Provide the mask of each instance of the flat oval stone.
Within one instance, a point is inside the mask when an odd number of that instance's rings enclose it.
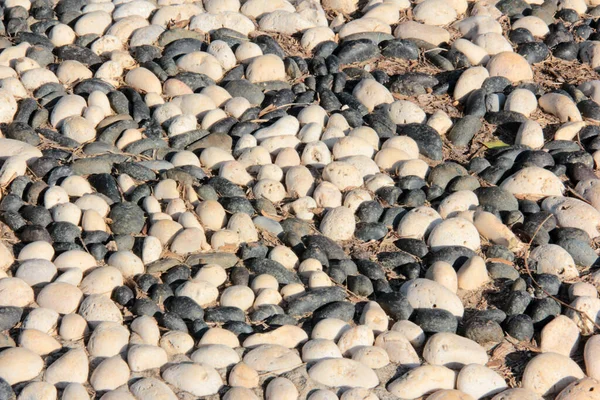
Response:
[[[452,292],[445,287],[438,283],[428,279],[420,278],[406,282],[399,291],[404,294],[413,308],[440,308],[448,311],[458,317],[462,317],[464,312],[464,308],[459,298]]]
[[[503,181],[500,187],[515,195],[522,196],[528,195],[541,197],[552,196],[562,196],[565,189],[563,184],[557,176],[548,170],[538,167],[533,166],[524,168],[520,170]]]
[[[353,388],[357,387],[368,388],[373,388],[379,384],[379,380],[375,372],[366,366],[356,361],[347,359],[328,359],[317,362],[308,372],[309,376],[314,380],[319,383],[329,387],[348,387]]]
[[[542,396],[548,396],[559,392],[572,382],[584,377],[584,373],[576,363],[568,357],[554,353],[544,353],[535,357],[528,362],[523,373],[522,384],[524,389],[528,389]]]
[[[207,396],[216,394],[223,385],[222,380],[217,371],[211,367],[192,363],[180,363],[169,367],[162,372],[163,379],[168,383],[179,389],[190,393],[196,396]]]
[[[458,375],[456,385],[457,389],[472,396],[474,398],[479,398],[491,396],[501,392],[508,388],[504,378],[494,371],[484,366],[477,364],[469,364],[462,369]]]
[[[249,366],[259,372],[272,372],[276,374],[289,371],[301,365],[302,361],[300,357],[294,351],[280,345],[266,344],[251,350],[244,356],[243,361]]]
[[[41,357],[33,352],[24,348],[8,348],[0,353],[0,377],[11,385],[12,385],[22,382],[28,381],[36,377],[42,370],[44,363]]]
[[[475,342],[468,339],[452,333],[443,332],[433,335],[427,342],[423,351],[423,358],[432,365],[443,365],[452,368],[460,368],[465,365],[475,363],[483,365],[487,363],[488,357],[485,349]]]
[[[556,400],[565,400],[569,399],[576,400],[580,400],[586,399],[591,397],[593,399],[598,396],[595,396],[599,383],[595,378],[586,377],[579,380],[575,381],[570,384],[563,390],[560,393],[556,398]],[[594,393],[593,397],[589,396],[593,391]]]
[[[600,235],[598,228],[600,221],[600,213],[592,206],[578,199],[554,196],[549,196],[542,203],[542,209],[552,213],[555,217],[559,226],[566,228],[578,228],[584,230],[592,239]]]
[[[173,392],[164,382],[152,377],[148,377],[136,381],[130,388],[131,392],[135,397],[136,399],[145,400],[157,399],[158,398],[165,400],[176,400],[177,396]]]
[[[446,367],[435,365],[424,365],[411,370],[399,378],[395,380],[388,385],[388,390],[393,394],[401,398],[417,398],[441,390],[454,388],[456,377],[456,372]]]

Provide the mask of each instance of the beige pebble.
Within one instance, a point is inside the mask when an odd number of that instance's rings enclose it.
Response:
[[[540,395],[547,396],[558,393],[571,383],[576,380],[584,377],[584,374],[580,367],[572,360],[566,356],[554,353],[544,353],[536,356],[528,362],[523,373],[522,382],[522,387],[531,390]]]
[[[475,342],[471,340],[452,333],[443,332],[435,334],[428,340],[423,351],[423,358],[429,363],[433,365],[442,365],[451,368],[460,368],[465,365],[475,363],[483,365],[487,363],[488,359],[485,349]]]
[[[541,339],[540,348],[542,352],[551,352],[569,356],[575,353],[577,350],[580,338],[580,331],[576,324],[569,318],[563,315],[559,315],[547,324],[544,327],[541,332]]]

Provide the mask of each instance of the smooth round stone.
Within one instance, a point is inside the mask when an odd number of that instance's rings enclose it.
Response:
[[[194,346],[194,341],[192,337],[188,334],[184,332],[178,331],[170,331],[163,335],[160,340],[160,346],[166,351],[168,355],[184,354],[191,350]]]
[[[353,212],[345,207],[337,207],[327,213],[321,222],[320,227],[320,231],[326,236],[334,240],[348,240],[352,238],[356,227]]]
[[[320,390],[313,391],[309,397],[307,398],[310,400],[337,400],[338,398],[334,393],[328,390],[322,389],[318,389]]]
[[[573,382],[564,389],[556,398],[557,400],[574,399],[581,399],[590,398],[590,393],[595,392],[598,388],[599,382],[595,379],[588,377],[584,378]]]
[[[440,308],[448,311],[458,317],[462,317],[464,312],[464,308],[460,300],[455,294],[439,283],[426,279],[420,278],[406,282],[399,291],[404,294],[413,308]]]
[[[225,368],[237,364],[240,360],[239,356],[231,347],[223,345],[214,344],[212,345],[205,345],[201,346],[191,355],[191,359],[196,363],[208,365],[216,369]]]
[[[461,212],[476,208],[479,204],[479,201],[477,197],[472,191],[466,190],[462,190],[453,193],[442,201],[438,207],[438,212],[442,218],[446,219],[446,218],[455,216]]]
[[[327,318],[318,322],[313,328],[311,335],[311,339],[326,339],[335,341],[339,339],[345,331],[351,328],[345,321],[333,318]]]
[[[417,5],[413,10],[415,20],[430,25],[439,26],[446,25],[456,20],[457,16],[456,10],[448,3],[440,0],[425,0]]]
[[[595,238],[600,234],[597,228],[597,222],[600,221],[600,213],[594,208],[588,204],[578,199],[554,196],[550,196],[542,202],[542,210],[551,212],[557,220],[559,226],[565,228],[578,228],[584,230],[591,238]]]
[[[152,317],[146,316],[138,316],[132,323],[130,327],[132,332],[138,335],[140,344],[157,345],[159,341],[160,335],[158,326],[156,321]]]
[[[90,378],[90,383],[95,390],[100,391],[114,390],[127,383],[130,375],[129,365],[119,356],[108,358],[101,362],[94,370]]]
[[[458,279],[457,274],[455,270],[452,265],[443,261],[437,261],[431,265],[427,271],[425,277],[440,284],[449,290],[453,293],[456,293],[458,288]]]
[[[44,259],[31,259],[21,263],[16,272],[15,277],[21,279],[31,286],[51,282],[56,275],[57,270],[53,263]]]
[[[294,351],[282,346],[271,344],[265,344],[251,350],[244,356],[243,361],[245,364],[259,372],[266,372],[281,373],[289,371],[301,365],[302,361],[298,355]]]
[[[594,285],[586,282],[578,282],[573,284],[569,288],[569,297],[571,301],[578,297],[583,296],[598,297],[598,292]]]
[[[121,312],[113,301],[109,298],[103,295],[94,294],[96,295],[91,295],[85,298],[82,302],[79,309],[79,314],[94,327],[103,322],[116,322],[120,323],[124,320]]]
[[[149,231],[150,235],[158,238],[163,246],[170,245],[177,235],[183,230],[183,226],[176,222],[171,220],[163,219],[153,223]]]
[[[196,252],[202,250],[208,250],[211,248],[208,244],[203,230],[196,228],[188,228],[190,229],[185,229],[176,235],[171,244],[170,248],[173,253],[178,254],[186,254]]]
[[[240,347],[239,341],[236,335],[232,332],[228,330],[221,328],[216,327],[208,329],[202,337],[199,343],[203,345],[214,344],[226,345],[232,348]]]
[[[353,90],[352,95],[357,99],[371,112],[377,105],[384,104],[390,104],[394,102],[394,99],[391,94],[383,85],[372,79],[362,79],[359,83]]]
[[[220,302],[222,306],[227,306],[236,307],[241,309],[245,311],[252,307],[255,297],[253,292],[250,288],[246,286],[235,285],[229,287],[225,289],[221,295]]]
[[[85,295],[96,294],[110,294],[114,288],[123,284],[123,276],[120,271],[116,268],[108,266],[109,267],[100,267],[95,269],[82,280],[80,287],[82,291]]]
[[[152,377],[148,377],[136,381],[130,388],[131,392],[135,397],[136,399],[145,400],[150,400],[156,398],[160,398],[166,400],[176,400],[177,397],[170,387],[160,380]]]
[[[395,331],[387,331],[379,335],[375,341],[375,346],[383,348],[387,352],[391,362],[404,364],[411,368],[415,367],[419,365],[419,357],[409,341],[402,333]]]
[[[374,32],[380,33],[388,35],[391,34],[391,29],[389,25],[378,19],[374,18],[363,18],[365,17],[348,22],[343,25],[339,33],[339,37],[343,39],[349,36],[357,33]]]
[[[177,288],[175,292],[176,296],[184,296],[188,297],[192,299],[198,304],[203,307],[217,300],[219,294],[218,290],[215,286],[208,282],[202,281],[192,281],[190,282],[186,282],[182,285]]]
[[[112,232],[116,234],[135,234],[140,232],[144,225],[144,215],[142,210],[136,204],[124,202],[116,205],[112,208],[109,217],[112,220],[111,227]]]
[[[19,395],[20,398],[28,398],[51,399],[57,399],[57,390],[55,386],[51,384],[44,382],[32,382],[23,388]]]
[[[235,387],[239,387],[252,388],[257,387],[259,383],[259,378],[258,373],[254,369],[242,362],[238,362],[231,370],[228,380],[229,386]]]
[[[93,256],[81,250],[70,250],[61,254],[55,258],[54,263],[58,270],[62,271],[68,269],[73,268],[77,268],[84,272],[92,268],[96,267],[97,263]]]
[[[465,366],[458,375],[457,379],[456,388],[461,391],[472,396],[474,398],[479,398],[492,396],[507,389],[508,387],[503,377],[498,374],[494,371],[484,366],[477,364],[471,364]]]
[[[423,351],[423,358],[429,363],[433,365],[442,365],[454,369],[463,367],[465,365],[474,363],[483,365],[487,363],[488,359],[485,349],[475,342],[452,333],[442,332],[434,335],[428,340]]]
[[[405,238],[422,239],[427,236],[428,236],[435,226],[442,222],[442,218],[434,209],[424,206],[414,208],[403,216],[398,225],[397,231],[400,237]]]
[[[180,363],[169,367],[162,372],[162,376],[165,381],[176,388],[190,393],[196,396],[207,396],[216,394],[223,385],[222,379],[216,370],[208,366],[189,363]]]
[[[557,275],[564,279],[571,279],[579,276],[579,272],[575,266],[575,262],[569,253],[560,246],[553,244],[548,244],[537,247],[531,251],[530,256],[531,259],[536,261],[536,266],[538,273],[547,273]]]
[[[539,105],[542,110],[559,118],[561,122],[578,121],[582,121],[582,117],[574,102],[566,95],[558,93],[547,93],[540,97],[538,101]]]
[[[43,241],[38,242],[33,242],[28,244],[21,249],[18,256],[18,260],[23,261],[34,259],[43,259],[51,261],[54,256],[54,249],[50,243]]]
[[[76,314],[67,314],[62,318],[59,331],[59,335],[65,340],[77,340],[83,337],[87,333],[88,329],[87,323],[80,315]]]
[[[44,356],[60,349],[62,346],[58,341],[46,333],[33,329],[24,329],[19,336],[19,346],[30,350],[41,356]]]
[[[587,375],[592,378],[597,379],[600,374],[600,365],[597,358],[600,345],[600,337],[595,335],[591,337],[586,343],[584,350],[584,358],[586,370]]]
[[[393,394],[401,398],[417,398],[441,390],[454,388],[456,377],[456,372],[446,367],[435,365],[424,365],[411,370],[399,378],[391,382],[388,386],[388,390]]]
[[[305,331],[298,327],[289,325],[286,325],[266,333],[256,333],[249,336],[243,343],[243,347],[247,348],[251,348],[267,344],[277,345],[292,349],[298,346],[298,345],[307,341],[308,337]]]
[[[537,109],[537,100],[534,94],[530,91],[526,89],[516,89],[510,93],[506,100],[504,107],[505,110],[519,112],[523,114],[528,117]]]
[[[538,355],[528,362],[523,373],[522,383],[523,388],[531,390],[541,396],[546,396],[558,393],[571,383],[576,380],[584,377],[584,373],[576,363],[568,357],[554,353],[545,353]]]
[[[593,330],[593,322],[597,322],[600,311],[600,300],[595,297],[582,296],[577,298],[569,305],[575,309],[575,310],[568,309],[565,315],[575,322],[580,329]],[[585,312],[586,316],[580,315]]]
[[[490,76],[504,76],[512,82],[517,82],[531,80],[533,79],[533,73],[529,64],[521,55],[513,52],[502,52],[492,57],[486,66]]]
[[[397,332],[398,332],[408,339],[412,346],[418,348],[422,346],[425,342],[426,337],[423,331],[419,326],[412,322],[407,320],[401,320],[403,321],[398,321],[392,326],[391,330]]]
[[[283,61],[275,55],[271,54],[264,55],[255,57],[249,64],[246,70],[246,76],[251,83],[256,83],[279,80],[285,80],[286,76]]]
[[[0,375],[8,384],[13,385],[22,382],[28,381],[34,378],[41,372],[44,365],[42,358],[33,352],[24,348],[10,348],[0,352]]]
[[[111,357],[116,355],[125,351],[129,340],[129,330],[118,323],[114,322],[102,322],[94,329],[87,346],[88,351],[92,356],[99,357]]]
[[[284,187],[280,182],[268,179],[264,179],[256,183],[253,188],[253,193],[256,198],[264,198],[274,203],[277,203],[284,199],[286,194],[286,191]]]
[[[0,306],[4,306],[25,307],[34,301],[34,293],[30,286],[22,279],[7,277],[0,279]]]
[[[384,367],[390,363],[389,357],[385,349],[379,347],[373,346],[364,346],[355,351],[352,355],[352,359],[361,363],[372,369],[376,369]],[[333,356],[328,358],[334,358]]]
[[[525,145],[530,147],[534,149],[538,149],[544,146],[544,138],[543,131],[540,125],[534,121],[528,120],[521,124],[517,133],[515,144]]]
[[[533,166],[524,168],[520,170],[503,181],[500,187],[505,190],[516,195],[527,195],[543,197],[550,196],[561,196],[565,190],[563,184],[558,177],[548,170],[539,167]]]
[[[348,356],[352,354],[352,352],[362,346],[371,346],[374,342],[374,335],[372,330],[368,327],[364,325],[360,325],[349,329],[345,329],[341,334],[337,343],[340,350],[344,356]]]
[[[341,386],[353,388],[360,387],[369,389],[379,385],[379,379],[372,369],[356,361],[342,358],[340,359],[330,359],[319,361],[308,371],[310,377],[317,382],[329,387],[337,387]]]
[[[511,44],[500,34],[493,32],[489,32],[476,36],[473,40],[474,43],[487,51],[488,54],[492,56],[502,52],[512,52],[513,50]]]
[[[485,262],[482,257],[476,256],[471,258],[461,266],[457,273],[458,285],[459,288],[465,290],[475,290],[486,284],[490,280]]]
[[[66,400],[89,400],[90,396],[88,393],[86,388],[80,383],[69,383],[63,390],[62,394],[62,398]]]
[[[480,88],[485,80],[490,76],[488,70],[483,67],[471,67],[464,72],[459,78],[454,89],[453,95],[455,100],[462,101],[466,101],[468,96],[472,91]]]
[[[528,400],[539,400],[540,396],[536,393],[530,390],[521,388],[512,388],[514,389],[509,389],[502,392],[493,397],[492,400],[515,400],[519,399]]]
[[[89,369],[88,358],[84,349],[80,348],[75,348],[70,350],[55,361],[47,368],[44,374],[44,380],[61,388],[66,386],[70,383],[84,383],[87,381]]]
[[[151,345],[135,345],[130,347],[127,354],[127,361],[130,369],[134,372],[140,372],[161,367],[167,363],[168,359],[166,351],[160,347]]]
[[[299,395],[298,391],[294,384],[288,379],[279,377],[270,381],[266,388],[265,395],[265,399],[273,400],[277,399],[288,400],[294,400],[298,399]]]
[[[143,263],[134,253],[130,251],[123,250],[113,253],[108,259],[108,264],[113,267],[117,269],[123,276],[123,278],[129,278],[144,272],[144,268]]]
[[[428,243],[432,250],[438,250],[444,247],[457,245],[464,246],[473,250],[477,250],[480,246],[479,233],[473,224],[462,218],[450,218],[436,225],[431,232],[428,239]]]
[[[56,311],[49,309],[40,307],[32,310],[27,316],[23,322],[22,327],[24,329],[35,329],[42,332],[49,333],[54,333],[58,324],[59,315]]]
[[[212,284],[213,286],[218,287],[224,283],[227,279],[227,274],[224,268],[219,265],[215,264],[208,264],[203,266],[194,277],[194,280],[200,281],[204,281]]]

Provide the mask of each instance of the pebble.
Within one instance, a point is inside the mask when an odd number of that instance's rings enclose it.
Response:
[[[169,367],[161,373],[164,380],[179,390],[183,390],[197,396],[207,396],[216,394],[223,385],[222,380],[217,371],[211,367],[192,363],[181,363]]]
[[[379,385],[379,379],[373,370],[364,365],[359,362],[347,359],[341,358],[339,359],[328,359],[317,362],[313,367],[309,369],[309,374],[310,378],[323,385],[330,387],[338,387],[340,386],[353,388],[360,387],[369,389]]]
[[[258,372],[266,372],[281,373],[289,371],[299,366],[302,362],[299,356],[291,350],[282,346],[274,344],[264,344],[248,352],[243,358],[243,362]]]
[[[556,394],[563,390],[569,384],[576,380],[584,377],[584,373],[578,365],[567,356],[554,353],[544,353],[537,356],[528,363],[523,374],[523,388],[531,390],[541,396]]]
[[[399,378],[395,380],[388,386],[388,390],[393,394],[401,398],[418,398],[431,393],[441,390],[454,388],[457,376],[455,371],[445,367],[436,365],[424,365],[411,370]]]
[[[210,0],[195,4],[168,0],[45,4],[10,0],[5,3],[4,35],[0,40],[0,121],[5,127],[0,149],[0,218],[6,227],[0,249],[0,343],[0,397],[89,399],[88,388],[106,400],[192,397],[371,400],[388,398],[471,399],[587,398],[597,383],[595,322],[599,319],[597,256],[591,244],[600,234],[595,169],[599,164],[598,133],[600,86],[594,74],[600,62],[594,24],[595,4],[581,0],[476,2],[471,6],[464,0],[385,1],[327,0],[316,2]],[[507,334],[516,340],[536,340],[540,352],[524,360],[520,373],[510,382],[485,366]],[[524,253],[538,285],[521,275]],[[547,294],[566,300],[590,319],[553,301]],[[572,360],[583,353],[589,379]],[[493,301],[473,303],[484,291]],[[500,292],[499,280],[511,286],[511,292]]]
[[[469,364],[462,368],[457,377],[456,386],[457,389],[475,398],[479,398],[492,396],[498,393],[502,392],[508,388],[502,376],[501,376],[493,370],[478,364]]]
[[[442,365],[451,368],[460,368],[465,365],[473,363],[483,365],[487,363],[488,357],[484,348],[475,342],[452,333],[444,332],[437,333],[430,338],[425,345],[423,352],[423,358],[432,365]]]

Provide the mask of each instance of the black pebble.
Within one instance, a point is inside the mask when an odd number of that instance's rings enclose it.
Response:
[[[436,309],[427,309],[416,309],[411,317],[414,323],[421,327],[425,333],[434,333],[445,332],[456,333],[458,325],[458,320],[453,314],[446,310],[440,308]]]
[[[531,340],[534,334],[534,325],[532,319],[528,315],[522,314],[518,314],[520,315],[509,316],[505,322],[504,325],[507,334],[516,339],[520,341],[527,341]]]
[[[185,320],[194,321],[194,320],[203,319],[204,315],[204,311],[201,306],[197,304],[194,300],[188,297],[184,296],[177,296],[175,297],[170,297],[165,303],[165,310],[169,311],[177,315]]]
[[[127,306],[135,297],[133,291],[127,286],[119,286],[114,289],[113,290],[111,298],[119,304],[123,306]]]
[[[491,319],[475,316],[477,317],[472,318],[466,323],[464,333],[466,337],[480,344],[493,343],[501,342],[504,338],[504,334],[502,328],[498,322]]]

